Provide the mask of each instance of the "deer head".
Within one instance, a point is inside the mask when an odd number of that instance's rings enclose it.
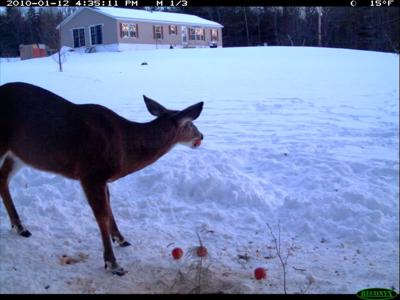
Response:
[[[199,116],[203,108],[203,101],[188,107],[185,109],[180,111],[174,110],[170,110],[164,107],[160,104],[144,95],[143,96],[147,109],[153,115],[158,117],[167,119],[170,124],[176,128],[176,142],[180,144],[185,145],[192,148],[196,148],[200,146],[203,135],[192,122],[194,120]]]

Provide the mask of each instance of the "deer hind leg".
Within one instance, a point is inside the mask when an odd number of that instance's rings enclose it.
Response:
[[[132,245],[127,241],[125,239],[120,232],[114,218],[110,202],[110,194],[108,186],[106,187],[107,199],[110,209],[110,228],[111,238],[113,242],[117,242],[121,247],[126,247]]]
[[[88,201],[92,209],[100,230],[101,235],[103,243],[105,268],[110,270],[114,274],[122,276],[127,272],[121,267],[117,263],[113,252],[110,237],[110,229],[111,210],[108,202],[106,188],[107,190],[106,182],[100,182],[100,183],[96,180],[81,180],[81,184],[84,191],[86,195]]]
[[[16,230],[18,234],[24,237],[28,237],[32,234],[26,229],[25,229],[21,222],[18,214],[13,202],[9,189],[9,182],[11,178],[18,170],[21,166],[17,159],[15,159],[8,155],[4,155],[0,160],[0,193],[9,216],[12,228]]]

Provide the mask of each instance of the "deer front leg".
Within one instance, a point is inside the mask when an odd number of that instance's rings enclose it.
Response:
[[[127,241],[125,239],[120,232],[114,218],[111,206],[110,199],[110,194],[108,186],[106,186],[107,198],[108,203],[110,208],[110,224],[111,238],[113,242],[117,242],[121,247],[126,247],[132,245]]]
[[[107,187],[104,181],[100,182],[96,180],[84,179],[86,180],[81,180],[81,184],[84,191],[86,195],[88,201],[92,209],[100,230],[103,243],[104,253],[105,268],[110,270],[114,274],[121,276],[128,272],[121,267],[117,263],[113,252],[110,237],[111,211],[107,197]]]

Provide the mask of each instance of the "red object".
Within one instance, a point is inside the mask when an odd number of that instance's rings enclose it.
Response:
[[[260,267],[255,269],[254,274],[255,278],[258,280],[266,279],[267,276],[266,271],[268,271],[264,268],[263,268]]]
[[[31,49],[33,50],[33,57],[37,58],[38,57],[43,57],[47,56],[46,54],[46,50],[44,49],[36,48]]]
[[[199,246],[197,249],[197,254],[199,257],[203,257],[207,256],[208,252],[206,247],[202,246]]]
[[[201,142],[201,139],[198,139],[194,141],[194,146],[196,147],[200,146]]]
[[[183,250],[180,248],[174,248],[172,251],[172,255],[174,259],[178,260],[179,259],[183,256]]]

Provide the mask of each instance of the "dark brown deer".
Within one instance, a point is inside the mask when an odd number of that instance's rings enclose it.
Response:
[[[175,144],[180,143],[195,148],[199,146],[203,136],[191,122],[201,114],[203,106],[202,101],[181,111],[170,110],[143,95],[144,101],[149,112],[157,118],[147,123],[130,122],[104,106],[92,104],[77,105],[43,88],[26,83],[16,82],[0,85],[0,193],[9,216],[13,228],[23,237],[28,237],[32,234],[22,225],[9,191],[9,180],[22,163],[38,169],[59,174],[69,178],[79,180],[99,226],[103,243],[105,267],[114,274],[121,275],[127,273],[117,262],[112,250],[111,239],[122,247],[130,245],[119,231],[111,209],[108,183],[148,166],[170,150]]]

